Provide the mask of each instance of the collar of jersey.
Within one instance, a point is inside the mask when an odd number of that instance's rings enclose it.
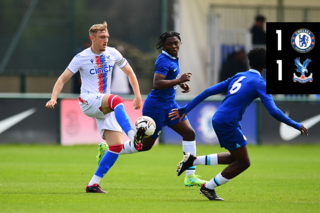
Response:
[[[250,69],[249,71],[251,72],[258,73],[260,75],[261,75],[260,72],[254,69]]]
[[[103,51],[101,54],[97,54],[92,51],[91,47],[90,46],[90,51],[95,55],[99,55],[97,56],[103,55]]]
[[[177,58],[172,56],[166,52],[167,51],[162,50],[162,53],[173,59],[177,59]]]

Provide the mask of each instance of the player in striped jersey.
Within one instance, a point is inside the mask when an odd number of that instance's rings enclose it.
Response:
[[[109,34],[106,21],[102,24],[95,24],[89,30],[89,35],[92,42],[92,46],[84,50],[75,56],[67,68],[58,79],[53,89],[51,100],[47,102],[46,107],[53,109],[57,102],[58,96],[64,85],[76,72],[80,72],[82,84],[81,89],[81,94],[79,98],[79,103],[82,110],[85,115],[95,118],[99,130],[103,139],[107,141],[109,148],[102,159],[100,164],[93,177],[86,187],[86,192],[105,193],[99,185],[100,181],[116,161],[123,147],[122,136],[122,129],[126,133],[132,142],[139,144],[143,138],[144,134],[144,129],[140,128],[135,135],[128,116],[125,111],[122,98],[116,95],[110,94],[111,78],[112,72],[116,63],[128,77],[134,92],[135,96],[133,103],[134,109],[140,109],[142,102],[138,82],[134,73],[131,67],[118,51],[114,48],[108,47]]]

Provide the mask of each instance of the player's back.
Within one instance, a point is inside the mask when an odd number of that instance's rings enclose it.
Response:
[[[239,120],[240,121],[242,120],[242,116],[247,108],[251,103],[255,99],[260,96],[261,90],[265,90],[265,80],[261,76],[259,72],[255,70],[249,70],[251,71],[242,72],[238,73],[232,77],[227,80],[228,86],[227,94],[222,104],[217,111],[213,117],[213,120],[217,123],[221,124],[225,124],[228,126],[240,126]]]

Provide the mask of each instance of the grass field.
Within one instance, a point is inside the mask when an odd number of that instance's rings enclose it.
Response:
[[[199,195],[199,187],[185,188],[183,184],[183,177],[176,177],[175,172],[176,166],[182,157],[182,151],[180,146],[157,146],[148,152],[131,155],[122,155],[101,183],[102,188],[110,193],[106,194],[85,194],[85,185],[91,178],[97,166],[95,160],[97,146],[73,146],[69,147],[40,145],[0,145],[0,212],[185,212],[224,212],[282,212],[320,212],[320,146],[313,145],[277,146],[248,146],[252,164],[248,170],[225,185],[216,189],[218,195],[226,200],[225,202],[215,202]],[[209,180],[224,168],[224,166],[197,166],[197,173],[204,179]],[[225,151],[217,146],[197,146],[198,155],[220,152]]]

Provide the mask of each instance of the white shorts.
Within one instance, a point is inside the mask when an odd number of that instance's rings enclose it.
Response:
[[[118,123],[116,119],[115,114],[113,111],[107,114],[102,114],[104,113],[100,110],[101,104],[102,106],[102,101],[105,94],[98,94],[90,93],[86,92],[79,97],[79,103],[83,113],[89,117],[92,117],[96,119],[96,122],[101,135],[103,139],[105,139],[103,135],[105,129],[106,130],[117,131],[122,133],[122,129],[120,125]]]

